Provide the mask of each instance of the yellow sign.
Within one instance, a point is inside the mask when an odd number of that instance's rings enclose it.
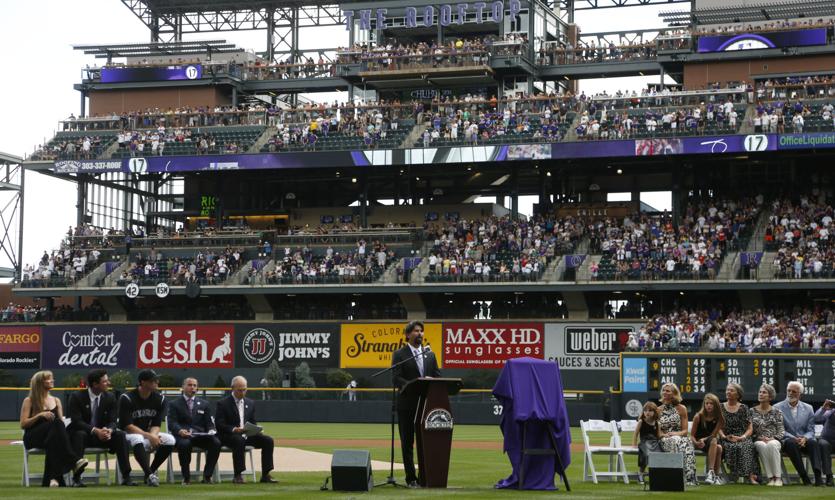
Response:
[[[384,368],[390,366],[393,352],[401,348],[405,344],[404,323],[363,324],[351,323],[341,325],[340,368]],[[442,349],[442,329],[440,323],[425,323],[424,328],[424,345],[429,345],[437,358],[438,366],[442,365],[441,353]]]

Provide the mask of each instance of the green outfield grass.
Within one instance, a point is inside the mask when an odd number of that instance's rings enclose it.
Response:
[[[418,490],[394,489],[390,486],[375,488],[369,495],[318,491],[327,473],[278,473],[279,485],[248,484],[235,486],[230,484],[181,486],[177,484],[165,484],[156,489],[145,487],[128,488],[91,486],[85,489],[63,488],[58,492],[37,487],[27,489],[20,486],[22,452],[18,446],[0,446],[0,484],[3,498],[40,498],[85,499],[93,497],[134,498],[228,498],[232,496],[250,498],[354,498],[371,495],[375,498],[432,497],[446,497],[484,499],[488,497],[505,498],[528,498],[544,495],[570,496],[574,498],[652,497],[665,498],[670,494],[645,492],[639,484],[608,483],[594,484],[581,482],[583,454],[574,452],[569,473],[572,492],[544,492],[493,490],[492,484],[511,473],[507,458],[497,450],[454,449],[452,453],[449,482],[450,488],[446,490]],[[268,424],[265,431],[278,438],[280,447],[282,439],[328,440],[333,439],[386,439],[389,435],[389,426],[376,424]],[[706,498],[717,494],[725,498],[835,498],[835,489],[792,486],[773,488],[740,485],[725,486],[698,486],[677,494],[692,498]],[[459,441],[502,441],[499,429],[493,426],[462,426],[455,427],[455,439]],[[17,423],[3,422],[0,426],[0,440],[21,439]],[[388,461],[389,447],[370,448],[373,460]],[[335,446],[315,443],[301,448],[330,453]],[[582,443],[578,429],[571,429],[574,443]],[[627,457],[629,470],[636,470],[636,457]],[[34,470],[41,470],[43,460],[33,456]],[[384,481],[387,474],[376,472],[375,482]],[[396,460],[400,460],[399,447],[396,452]],[[599,467],[605,467],[604,460],[600,460]]]

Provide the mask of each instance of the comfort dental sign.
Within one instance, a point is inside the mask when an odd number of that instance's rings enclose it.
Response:
[[[425,27],[433,27],[436,22],[442,26],[448,26],[454,24],[462,25],[466,23],[472,23],[481,24],[486,22],[497,23],[501,22],[504,18],[506,7],[511,18],[521,13],[521,0],[510,0],[506,2],[497,0],[490,2],[456,3],[451,4],[431,5],[420,7],[407,7],[400,12],[394,13],[384,8],[353,10],[342,10],[345,20],[346,30],[350,30],[355,21],[359,30],[372,30],[372,20],[375,27],[384,26],[388,16],[399,16],[403,18],[403,26],[408,28]]]

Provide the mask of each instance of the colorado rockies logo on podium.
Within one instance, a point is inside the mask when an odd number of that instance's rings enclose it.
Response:
[[[273,334],[268,330],[261,328],[256,328],[247,333],[243,342],[243,353],[247,360],[255,364],[263,364],[271,360],[275,352],[276,344]]]

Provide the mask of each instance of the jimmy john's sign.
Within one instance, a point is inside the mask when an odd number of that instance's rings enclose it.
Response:
[[[241,367],[267,366],[274,359],[282,366],[295,366],[304,361],[310,366],[325,367],[337,367],[339,336],[339,323],[276,323],[274,324],[236,325],[236,340],[239,344],[236,353],[236,366]]]

